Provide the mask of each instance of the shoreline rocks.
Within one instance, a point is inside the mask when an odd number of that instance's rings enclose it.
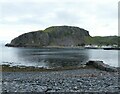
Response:
[[[8,62],[8,66],[7,64],[0,65],[2,68],[2,70],[0,71],[5,72],[13,72],[11,71],[18,72],[25,72],[29,71],[27,72],[35,71],[33,72],[38,71],[38,72],[47,71],[59,71],[68,70],[83,69],[98,69],[103,71],[112,72],[118,72],[118,71],[120,68],[120,67],[116,67],[110,66],[106,64],[103,63],[103,61],[90,61],[86,62],[86,64],[82,64],[81,66],[74,67],[72,66],[64,67],[52,68],[46,67],[48,68],[42,67],[28,66],[11,66]]]
[[[31,93],[29,92],[41,93],[39,92],[48,93],[59,93],[63,92],[68,93],[68,92],[75,93],[80,93],[84,94],[86,92],[87,94],[91,93],[92,94],[106,94],[106,92],[111,94],[112,93],[119,94],[119,89],[118,80],[120,79],[119,77],[119,73],[117,72],[116,71],[117,68],[114,69],[114,67],[109,66],[103,63],[103,61],[88,61],[85,66],[79,69],[65,70],[53,71],[47,70],[49,71],[31,71],[23,72],[25,71],[15,72],[9,72],[11,71],[6,72],[2,72],[2,89],[3,93],[15,92],[26,92]]]
[[[89,67],[84,65],[77,67],[64,67],[60,68],[62,67],[54,68],[48,68],[42,67],[28,66],[12,66],[4,64],[5,65],[0,65],[1,69],[2,67],[1,72],[41,72],[48,71],[46,72],[55,71],[59,71],[70,70],[74,70],[79,69],[77,70],[82,69],[89,69]],[[90,68],[91,68],[91,67],[90,66]]]
[[[102,62],[104,61],[89,61],[85,64],[88,66],[92,66],[98,69],[105,71],[113,72],[117,72],[118,71],[116,67],[113,67],[108,65],[104,63]]]

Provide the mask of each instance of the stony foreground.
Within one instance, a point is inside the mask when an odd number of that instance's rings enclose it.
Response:
[[[41,72],[3,72],[2,75],[2,88],[3,92],[101,92],[101,94],[105,94],[102,92],[111,92],[117,94],[119,94],[118,76],[118,72],[109,72],[96,69],[92,68],[90,69],[85,69],[67,70],[59,71]]]

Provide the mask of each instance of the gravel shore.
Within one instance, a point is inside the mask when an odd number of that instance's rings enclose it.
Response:
[[[120,88],[118,84],[118,72],[109,72],[100,70],[98,69],[90,68],[88,69],[83,69],[67,70],[57,71],[39,72],[2,72],[2,91],[5,92],[45,92],[43,93],[50,92],[87,92],[101,92],[101,94],[105,94],[102,92],[110,92],[116,94],[120,94],[119,92],[119,88]]]

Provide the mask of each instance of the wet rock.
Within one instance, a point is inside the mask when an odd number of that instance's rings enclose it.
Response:
[[[88,66],[92,66],[98,69],[105,71],[113,72],[117,72],[117,68],[113,67],[103,63],[103,61],[89,61],[85,64]]]

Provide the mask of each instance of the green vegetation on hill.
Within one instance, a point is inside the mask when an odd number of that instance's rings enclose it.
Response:
[[[86,37],[85,39],[85,43],[88,45],[92,45],[90,44],[95,45],[101,46],[104,45],[108,46],[109,45],[118,45],[119,46],[120,41],[120,37],[116,36],[106,36],[102,37],[100,36],[97,36],[93,37]]]

